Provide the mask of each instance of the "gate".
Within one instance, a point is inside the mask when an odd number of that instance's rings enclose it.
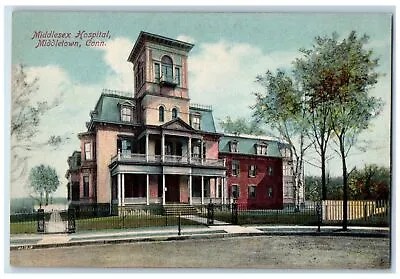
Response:
[[[37,214],[37,233],[74,233],[76,227],[75,220],[76,218],[75,209],[71,208],[67,210],[61,210],[46,212],[42,209],[38,209]]]

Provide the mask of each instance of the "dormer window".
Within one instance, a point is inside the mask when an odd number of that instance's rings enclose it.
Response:
[[[191,118],[191,125],[194,129],[199,130],[200,130],[200,114],[193,114]]]
[[[265,143],[258,143],[260,144],[255,144],[256,152],[257,155],[267,155],[267,144]]]
[[[124,122],[132,122],[133,114],[133,107],[134,107],[132,103],[127,101],[121,104],[120,103],[121,117],[121,121]]]
[[[123,107],[121,110],[121,120],[125,122],[131,122],[132,109],[131,111],[131,109],[127,107]]]
[[[238,141],[234,140],[235,141],[230,141],[229,144],[230,152],[235,153],[237,153],[239,151],[238,148]]]

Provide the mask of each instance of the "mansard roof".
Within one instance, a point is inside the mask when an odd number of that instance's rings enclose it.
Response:
[[[216,130],[211,106],[206,106],[194,104],[191,104],[189,108],[189,112],[192,114],[199,114],[200,116],[200,130],[203,131],[212,133],[216,133]]]
[[[263,144],[267,145],[267,152],[266,156],[273,157],[282,157],[279,147],[279,142],[270,138],[263,137],[259,137],[247,135],[238,135],[224,134],[221,138],[219,144],[219,152],[224,153],[231,153],[229,147],[230,142],[234,141],[238,143],[238,152],[235,152],[235,154],[248,155],[257,155],[255,146],[258,144]]]

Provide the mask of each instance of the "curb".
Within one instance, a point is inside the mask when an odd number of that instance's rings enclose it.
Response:
[[[152,242],[177,241],[196,239],[209,239],[228,238],[239,237],[262,236],[320,236],[343,237],[357,237],[380,238],[389,238],[391,233],[387,232],[379,233],[381,232],[304,232],[282,231],[262,231],[258,232],[230,233],[206,234],[197,234],[181,236],[158,236],[137,238],[115,239],[103,240],[105,239],[94,240],[78,241],[59,243],[18,245],[10,246],[10,251],[17,250],[43,249],[48,248],[55,248],[79,246],[96,245],[118,244],[127,243]]]

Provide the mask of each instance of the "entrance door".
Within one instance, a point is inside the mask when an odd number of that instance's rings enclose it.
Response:
[[[165,194],[166,200],[166,202],[177,203],[181,202],[180,201],[180,193],[179,188],[180,177],[177,175],[166,175],[166,183],[165,183],[167,190]]]

